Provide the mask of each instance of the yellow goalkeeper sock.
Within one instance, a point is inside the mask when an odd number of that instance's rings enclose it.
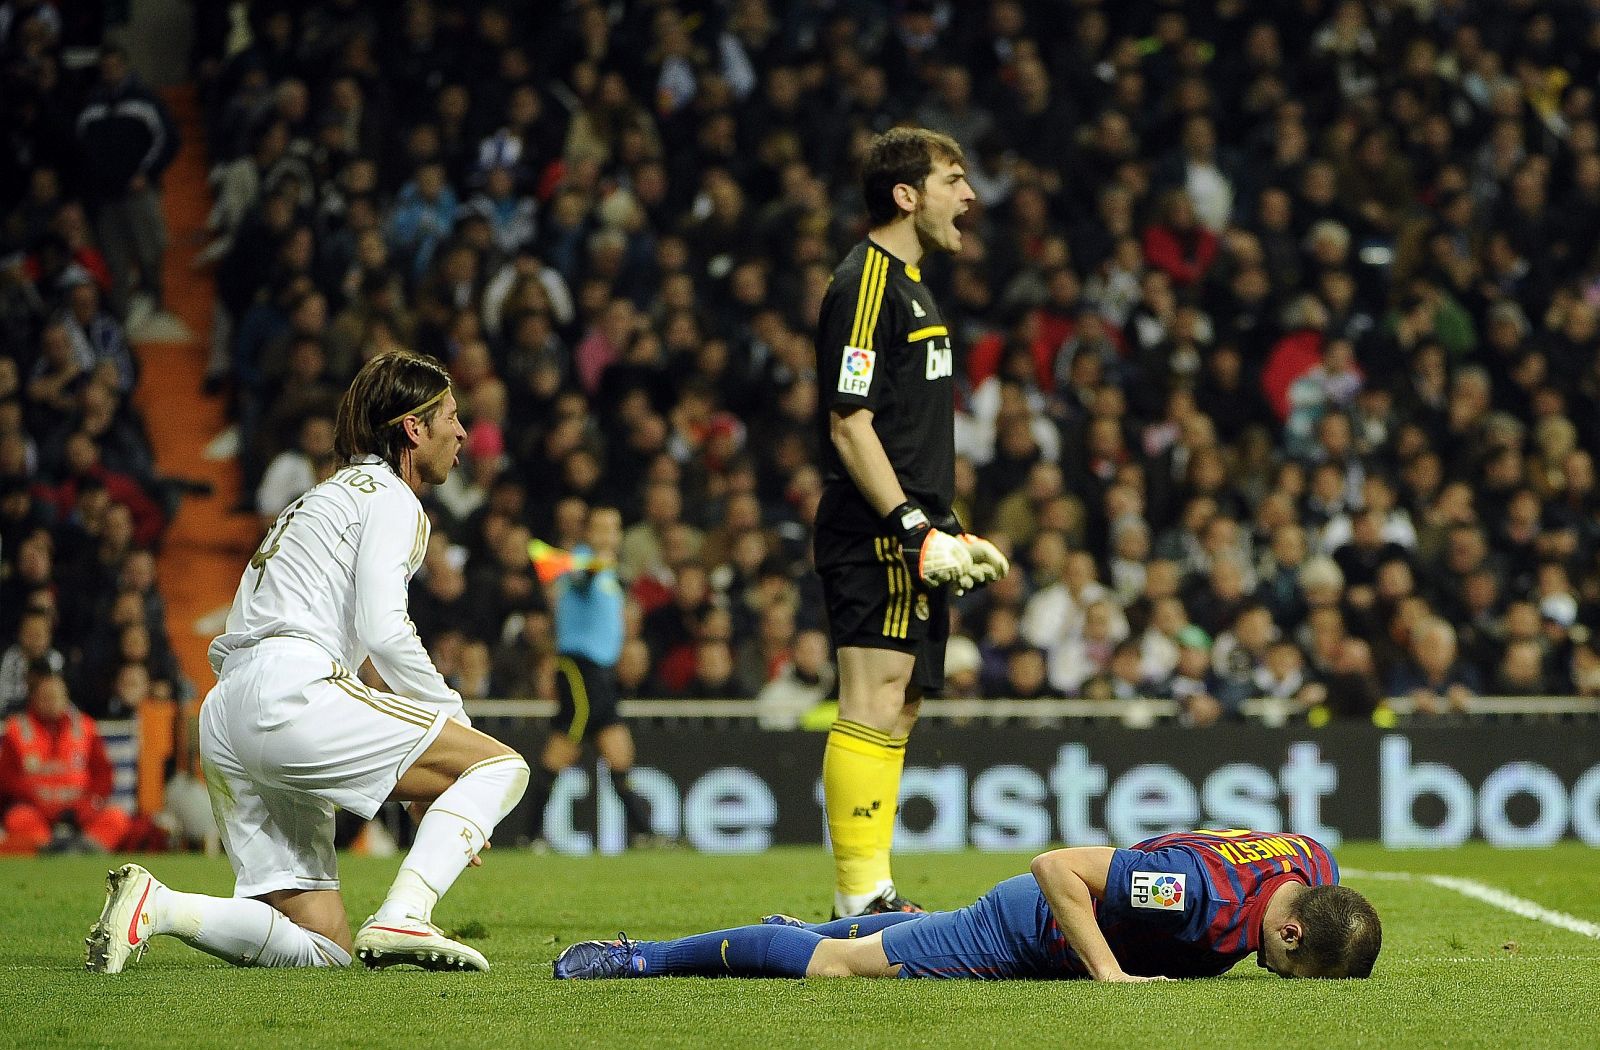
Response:
[[[842,897],[874,896],[880,885],[891,880],[888,845],[891,840],[904,745],[882,731],[860,723],[840,720],[833,725],[826,743],[823,766],[825,805],[836,867],[836,891]]]
[[[885,805],[890,817],[877,826],[878,836],[878,846],[885,858],[885,877],[893,877],[888,873],[898,809],[898,796],[905,760],[908,737],[891,737],[888,745],[892,750],[888,757],[888,768],[884,775]]]

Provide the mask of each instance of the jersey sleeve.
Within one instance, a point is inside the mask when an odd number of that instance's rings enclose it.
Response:
[[[889,291],[889,256],[871,250],[859,275],[849,271],[840,273],[824,298],[818,330],[818,382],[823,385],[830,408],[865,408],[876,410],[888,394],[892,378],[882,352],[893,343],[883,335],[892,325],[894,309]]]
[[[419,505],[399,491],[385,487],[373,498],[362,525],[355,567],[356,632],[381,677],[394,693],[442,706],[453,718],[462,715],[462,700],[457,692],[449,687],[431,661],[408,614],[408,581],[427,546],[429,524]]]
[[[1103,924],[1108,921],[1164,932],[1176,940],[1193,943],[1201,941],[1208,930],[1215,892],[1206,873],[1191,851],[1177,847],[1149,852],[1120,848],[1114,852],[1098,914]]]

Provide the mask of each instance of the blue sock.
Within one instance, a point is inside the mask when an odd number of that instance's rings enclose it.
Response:
[[[823,923],[809,924],[801,928],[815,932],[828,939],[850,939],[863,938],[900,923],[925,917],[923,913],[891,912],[881,914],[846,917]]]
[[[683,975],[688,976],[804,977],[811,958],[824,937],[811,931],[792,927],[753,925],[697,935],[669,941],[641,942],[639,948],[646,964],[643,976]]]

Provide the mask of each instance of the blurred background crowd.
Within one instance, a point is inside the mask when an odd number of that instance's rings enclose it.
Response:
[[[1171,698],[1197,726],[1233,717],[1250,698],[1282,697],[1314,719],[1383,717],[1388,696],[1446,715],[1476,695],[1600,694],[1600,657],[1588,630],[1600,603],[1600,537],[1594,457],[1600,446],[1600,0],[983,0],[460,3],[302,2],[197,5],[195,55],[215,202],[200,262],[216,274],[207,392],[229,401],[247,512],[266,521],[333,469],[332,413],[342,387],[367,356],[400,346],[436,355],[450,367],[469,436],[460,470],[427,499],[434,539],[413,585],[412,616],[441,669],[467,698],[549,695],[553,660],[549,605],[526,554],[530,539],[577,545],[589,506],[620,508],[629,618],[619,673],[625,697],[761,697],[770,724],[785,724],[834,686],[808,542],[820,488],[813,323],[833,266],[867,228],[855,168],[870,135],[902,122],[946,131],[961,144],[977,195],[959,255],[925,269],[957,345],[959,515],[1012,553],[1018,572],[956,602],[949,696]],[[161,318],[159,192],[178,132],[116,47],[76,70],[58,60],[84,26],[46,0],[0,2],[0,573],[0,709],[22,705],[31,671],[53,666],[84,711],[110,715],[148,691],[184,696],[150,559],[175,504],[129,396],[140,367],[128,334]]]

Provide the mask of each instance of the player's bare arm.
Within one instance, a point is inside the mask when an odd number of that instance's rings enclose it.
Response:
[[[899,533],[907,568],[931,587],[954,583],[958,595],[974,585],[974,560],[972,548],[953,535],[933,529],[925,512],[907,497],[873,425],[873,411],[863,408],[833,410],[830,414],[830,437],[852,481],[891,533]]]
[[[1114,850],[1109,847],[1075,847],[1049,851],[1033,859],[1031,870],[1067,940],[1096,981],[1140,982],[1167,978],[1135,976],[1124,973],[1096,921],[1093,901],[1104,896]]]
[[[893,467],[873,426],[874,413],[870,409],[857,408],[850,410],[833,409],[830,418],[830,436],[852,480],[876,513],[884,517],[907,500],[906,496]]]

